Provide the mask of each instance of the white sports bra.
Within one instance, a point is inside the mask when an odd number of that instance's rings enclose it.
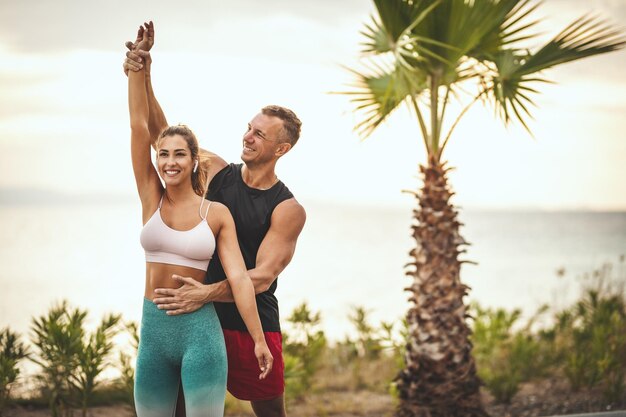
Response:
[[[194,228],[184,231],[175,230],[166,225],[161,216],[162,197],[157,210],[155,212],[141,230],[140,241],[145,252],[146,262],[170,264],[184,266],[206,271],[215,249],[215,237],[206,220],[210,204],[210,200],[203,217],[202,210],[205,199],[203,198],[199,209],[201,220]]]

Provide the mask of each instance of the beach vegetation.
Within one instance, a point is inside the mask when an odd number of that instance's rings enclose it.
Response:
[[[50,308],[47,314],[32,319],[32,342],[36,352],[29,358],[40,367],[40,372],[35,376],[39,383],[42,397],[46,399],[52,417],[70,416],[74,408],[81,408],[84,417],[92,400],[99,376],[108,364],[108,357],[113,347],[111,339],[117,331],[116,327],[120,317],[119,315],[109,315],[104,318],[94,333],[89,335],[85,328],[86,310],[70,307],[66,300]]]
[[[134,409],[134,399],[135,363],[138,351],[139,341],[139,326],[135,321],[130,321],[123,324],[123,329],[130,339],[130,351],[121,348],[118,355],[118,361],[117,366],[120,372],[120,376],[117,382],[117,384],[122,392],[124,400],[128,404]]]
[[[82,409],[82,416],[86,417],[88,408],[93,400],[95,389],[101,381],[97,379],[105,368],[110,364],[109,358],[114,347],[112,339],[119,330],[118,326],[121,316],[117,314],[108,314],[103,318],[95,331],[90,335],[86,335],[82,338],[78,356],[77,368],[71,375],[73,388],[77,393],[80,399],[80,405]]]
[[[10,398],[11,388],[16,381],[20,373],[19,362],[28,356],[28,350],[25,345],[20,339],[20,335],[12,331],[8,327],[0,330],[0,417]]]
[[[357,336],[355,340],[348,339],[351,346],[353,347],[356,358],[370,360],[378,357],[383,348],[381,341],[377,334],[376,329],[369,321],[369,311],[365,308],[361,306],[353,306],[351,311],[348,316],[349,321],[352,323],[356,332]]]
[[[33,319],[31,328],[33,333],[32,340],[35,350],[31,360],[40,366],[40,372],[34,377],[40,382],[41,396],[46,399],[52,417],[59,417],[69,415],[72,406],[74,405],[71,384],[72,376],[78,366],[78,359],[84,334],[83,323],[87,312],[77,308],[70,311],[67,301],[63,301],[49,310],[47,314]]]
[[[588,277],[582,297],[572,306],[556,315],[556,324],[551,332],[559,349],[559,355],[564,372],[572,387],[576,391],[583,387],[591,388],[600,386],[607,401],[616,401],[626,390],[625,382],[626,368],[626,298],[624,289],[625,279],[615,280],[612,265],[606,264]]]
[[[389,357],[392,361],[391,367],[394,371],[394,377],[402,370],[405,364],[404,360],[404,356],[409,333],[408,328],[408,323],[406,319],[402,319],[395,322],[381,322],[379,331],[380,337],[380,343],[382,347],[383,357]],[[388,390],[397,400],[398,392],[394,381],[390,380],[388,383]]]
[[[523,415],[559,414],[565,412],[626,408],[625,383],[626,379],[626,270],[623,259],[616,269],[608,264],[582,277],[580,297],[561,308],[543,306],[528,318],[521,310],[482,306],[474,302],[468,308],[468,322],[478,375],[484,383],[483,396],[488,392],[488,410],[498,416],[515,407],[523,409],[523,393],[532,388],[535,398],[542,394],[541,403],[527,405],[535,411]],[[329,343],[323,330],[322,315],[303,302],[293,310],[283,328],[286,391],[285,396],[290,409],[304,410],[302,416],[325,415],[372,415],[365,412],[372,407],[388,416],[401,400],[395,377],[403,370],[407,343],[412,343],[407,320],[383,321],[377,324],[371,317],[371,311],[363,306],[354,306],[345,317],[353,327],[343,340]],[[137,322],[121,324],[117,315],[106,315],[91,335],[85,328],[86,310],[72,308],[64,302],[53,307],[46,315],[33,319],[32,351],[29,356],[40,368],[33,378],[39,382],[39,391],[27,398],[15,394],[15,404],[49,408],[53,416],[67,416],[78,410],[85,411],[94,406],[126,403],[131,405],[134,380],[134,364],[139,338]],[[16,335],[4,329],[0,336],[5,356],[26,358],[27,348]],[[251,407],[229,396],[226,402],[227,413],[252,416]],[[82,369],[91,370],[92,388],[86,402],[78,384]],[[112,364],[112,337],[117,331],[124,330],[125,341],[116,345],[119,362]],[[115,367],[120,373],[117,378],[107,379],[98,375]],[[132,415],[132,410],[123,408],[124,415]]]
[[[615,274],[612,264],[606,264],[590,274],[584,274],[580,297],[567,308],[552,311],[544,305],[524,324],[521,319],[521,310],[512,310],[484,308],[474,302],[471,309],[474,351],[479,375],[497,403],[510,403],[522,383],[548,378],[566,378],[573,393],[586,389],[599,389],[605,400],[610,404],[619,402],[626,391],[626,294],[625,290],[626,276]],[[540,317],[543,324],[539,325]]]
[[[296,307],[287,319],[291,326],[289,333],[283,332],[286,389],[292,398],[299,398],[311,385],[312,378],[318,369],[327,345],[326,337],[321,327],[321,312],[312,313],[306,302],[304,302]],[[292,386],[288,387],[290,382]]]
[[[518,391],[520,384],[547,375],[547,371],[551,363],[551,357],[547,354],[539,336],[531,331],[532,319],[525,327],[516,329],[515,325],[519,324],[522,313],[520,309],[510,311],[500,308],[495,309],[483,308],[478,303],[473,303],[469,312],[473,318],[472,335],[473,350],[477,365],[478,373],[488,390],[493,394],[497,403],[510,403],[513,397]],[[540,309],[540,313],[546,311],[545,307]]]

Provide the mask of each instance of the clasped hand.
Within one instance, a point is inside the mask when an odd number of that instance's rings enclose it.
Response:
[[[154,23],[151,21],[139,27],[135,42],[128,41],[124,44],[128,49],[123,65],[124,72],[127,76],[129,70],[138,71],[143,68],[142,62],[145,62],[148,70],[151,60],[150,51],[154,44]]]

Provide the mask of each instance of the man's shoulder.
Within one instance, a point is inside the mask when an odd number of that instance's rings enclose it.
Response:
[[[238,172],[237,169],[237,164],[232,163],[228,164],[224,163],[226,164],[219,167],[215,167],[214,171],[209,173],[209,184],[207,196],[209,197],[214,197],[213,193],[217,192],[224,187],[236,183],[235,179],[238,177],[234,174]]]
[[[240,174],[242,165],[241,163],[225,163],[219,170],[216,174],[216,175],[225,176],[231,176],[236,179],[236,174],[242,175]]]
[[[306,219],[306,212],[303,205],[298,202],[294,196],[290,198],[286,199],[277,205],[275,209],[273,214],[284,218],[286,217],[292,220],[300,221],[304,222]]]
[[[219,161],[219,163],[215,164],[214,168],[212,168],[215,176],[220,175],[224,175],[232,172],[237,171],[237,164],[233,163],[226,163],[228,162],[221,160],[223,161]]]

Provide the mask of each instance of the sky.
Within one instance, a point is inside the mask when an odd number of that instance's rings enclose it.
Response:
[[[3,149],[0,166],[0,189],[5,193],[45,191],[81,195],[135,196],[129,152],[129,128],[126,96],[127,82],[122,70],[125,41],[133,39],[138,24],[153,19],[156,30],[152,75],[155,92],[170,123],[186,123],[196,132],[202,146],[231,161],[238,161],[246,124],[265,104],[280,104],[294,109],[304,123],[300,143],[278,164],[278,174],[299,199],[384,205],[411,205],[413,200],[400,190],[418,187],[417,166],[426,159],[416,120],[402,109],[364,141],[352,130],[359,119],[347,97],[328,93],[347,90],[353,79],[345,67],[357,67],[363,27],[373,9],[371,2],[355,0],[305,2],[281,0],[179,1],[175,7],[170,1],[105,2],[28,0],[20,2],[0,0],[0,144]],[[542,86],[530,125],[535,137],[529,136],[518,124],[504,128],[491,109],[475,106],[459,125],[448,147],[446,158],[455,169],[450,176],[457,206],[476,208],[626,210],[626,116],[626,54],[624,50],[559,67],[544,74],[557,84]],[[624,29],[626,2],[621,0],[546,0],[539,11],[546,40],[582,14],[593,12]]]

